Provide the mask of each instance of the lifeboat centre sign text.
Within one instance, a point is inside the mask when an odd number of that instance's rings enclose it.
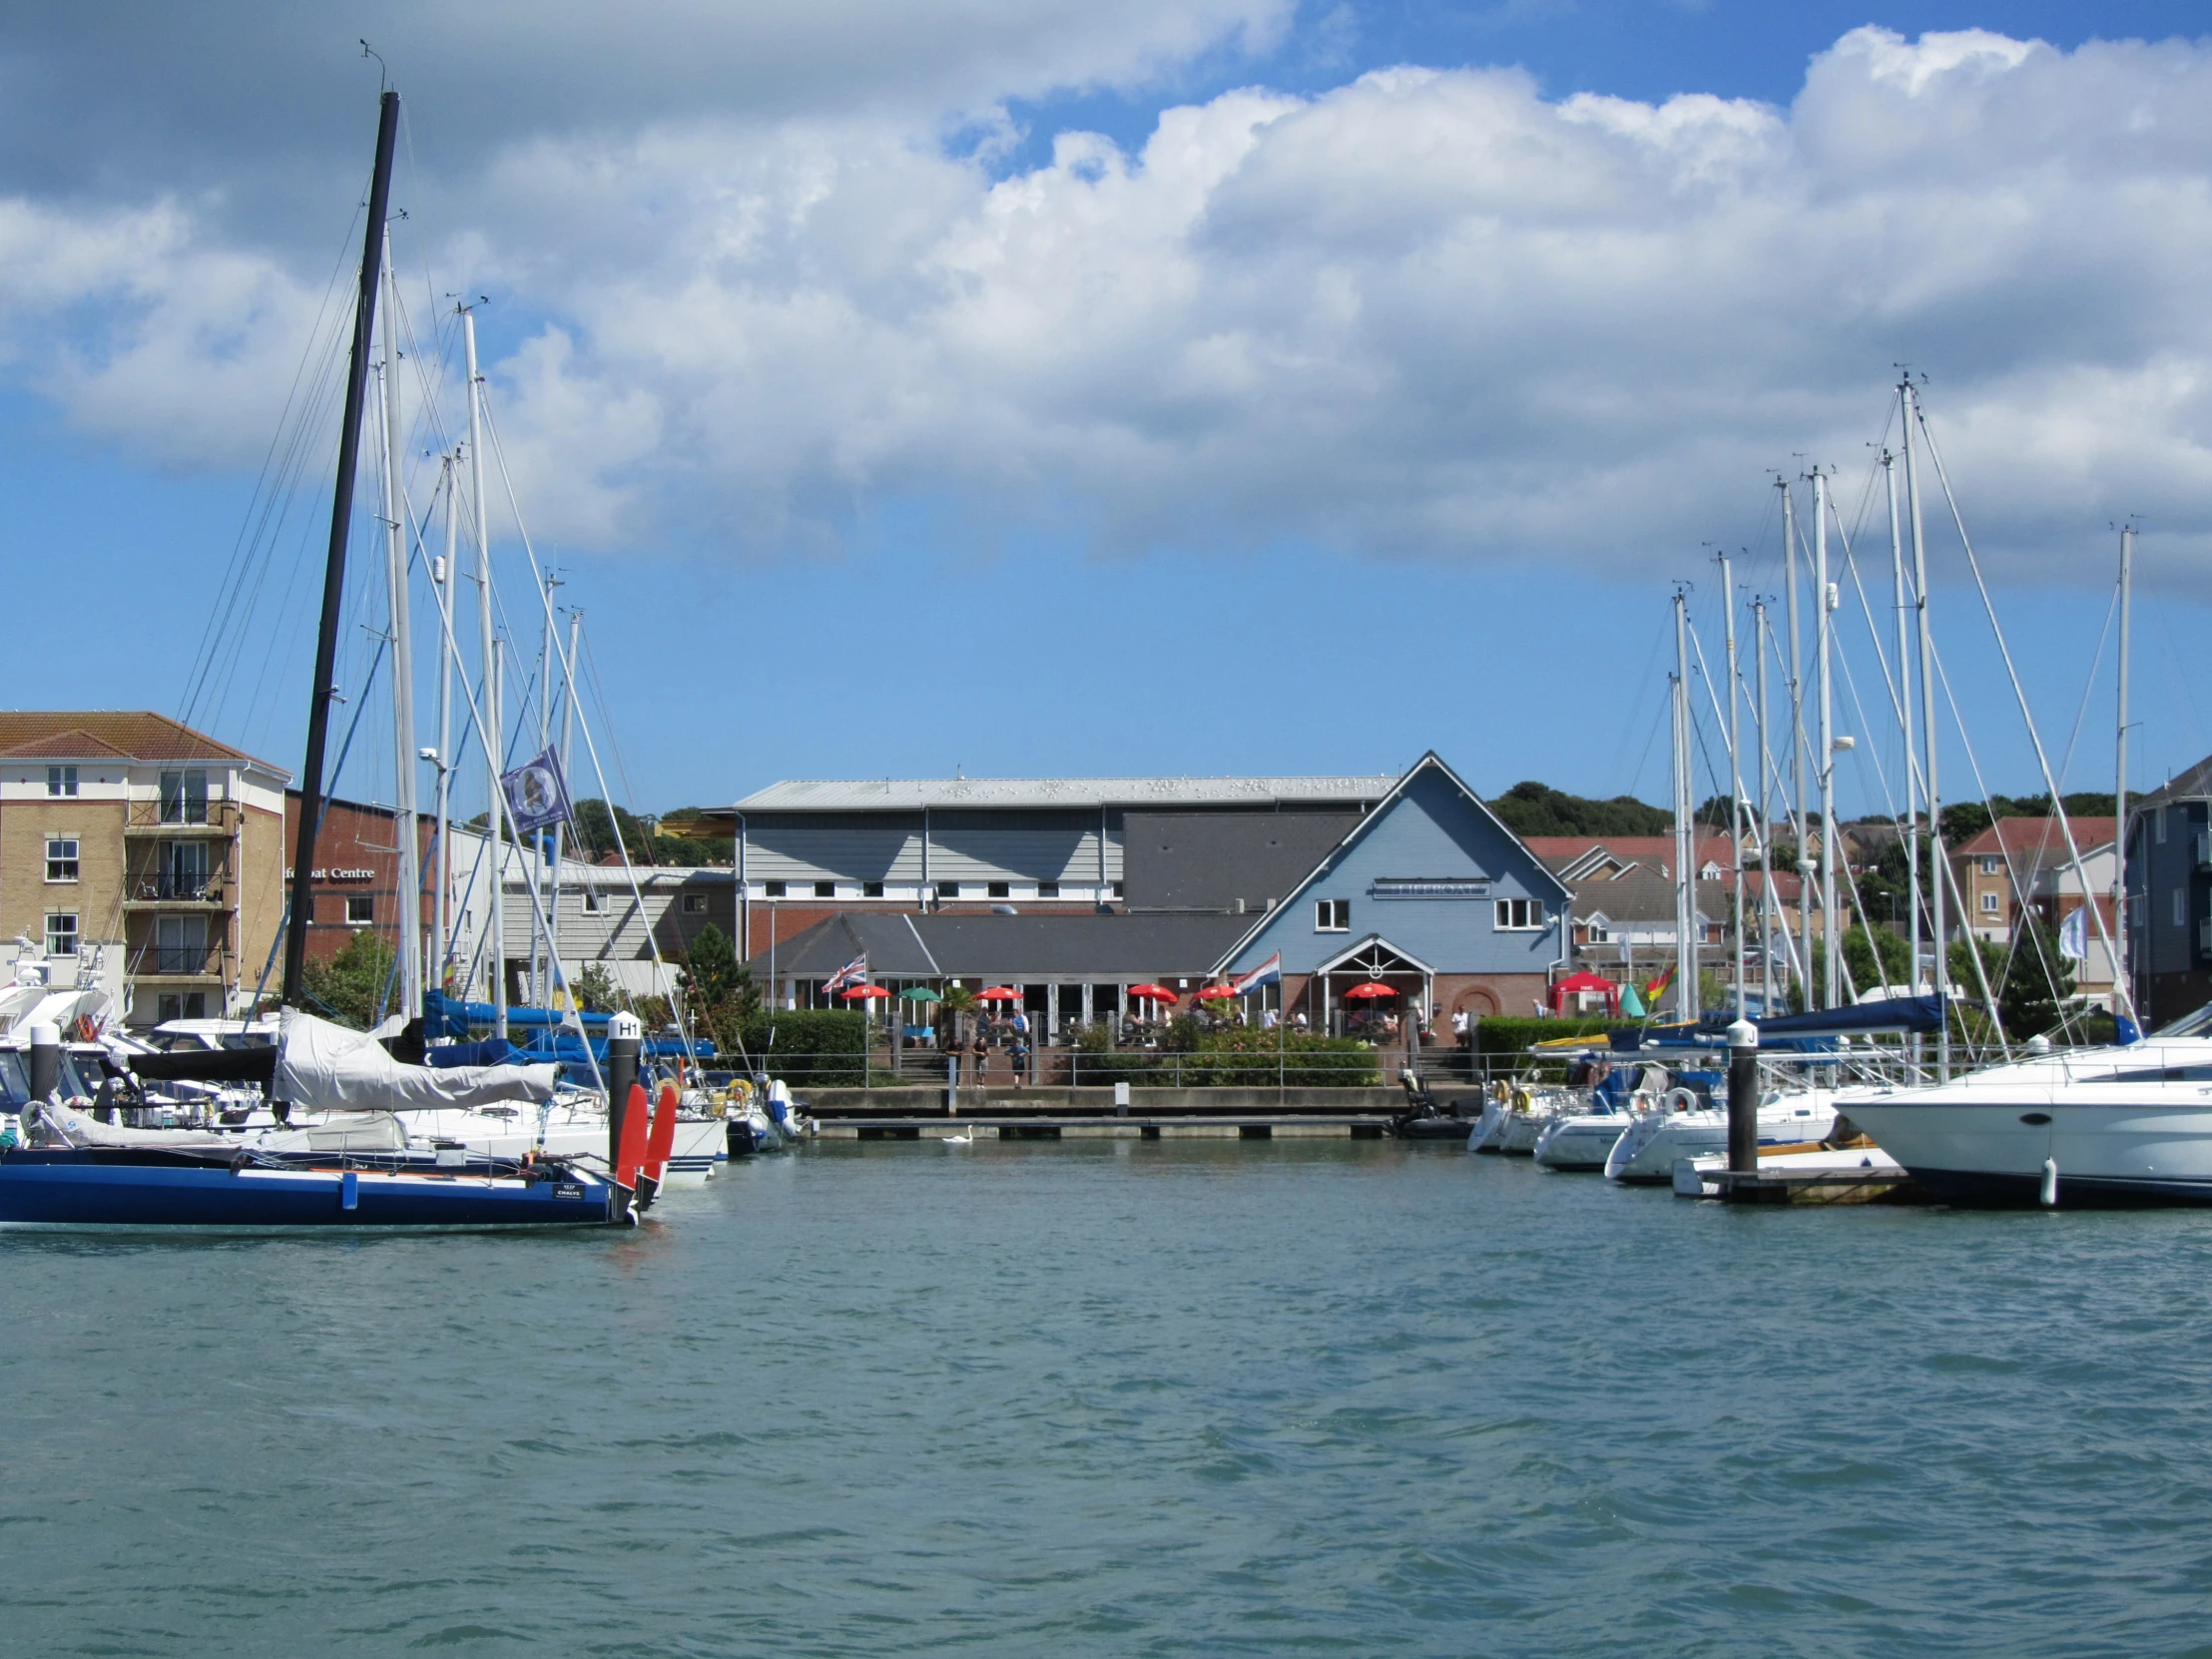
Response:
[[[342,868],[317,869],[310,871],[310,879],[316,881],[334,881],[365,882],[375,878],[375,871],[365,868]],[[294,871],[287,866],[283,879],[288,882],[294,878]]]

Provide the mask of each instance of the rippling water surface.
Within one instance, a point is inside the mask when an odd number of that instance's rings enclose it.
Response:
[[[2211,1216],[1736,1210],[1397,1143],[830,1147],[756,1164],[671,1199],[640,1234],[158,1243],[0,1240],[0,1650],[58,1654],[549,1653],[622,1655],[2212,1653]]]

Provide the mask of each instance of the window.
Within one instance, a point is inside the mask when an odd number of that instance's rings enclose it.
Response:
[[[708,906],[708,895],[704,893],[691,893],[683,895],[683,911],[688,914],[706,914]]]
[[[164,771],[160,774],[161,822],[173,824],[204,824],[208,822],[208,790],[207,773],[203,770]]]
[[[1119,899],[1124,897],[1124,882],[1117,880],[1111,883],[1110,891],[1113,898]]]
[[[881,899],[884,895],[884,883],[879,880],[863,881],[862,888],[863,897]]]
[[[787,883],[782,880],[768,880],[763,883],[764,896],[770,898],[781,898],[787,895]]]
[[[813,895],[819,898],[832,898],[836,896],[835,889],[835,884],[833,880],[818,880],[813,883]]]
[[[2176,926],[2185,926],[2186,912],[2186,889],[2176,886],[2171,893],[2172,924]]]
[[[206,1019],[206,993],[201,991],[161,993],[157,998],[158,1020],[163,1023],[180,1019]]]
[[[1981,911],[1986,914],[1994,914],[1998,912],[1999,906],[1999,895],[1992,891],[1984,891],[1979,895]]]
[[[1060,884],[1055,881],[1039,881],[1037,895],[1040,899],[1055,898],[1060,897]]]
[[[78,915],[73,912],[48,912],[45,918],[46,953],[55,956],[74,956],[78,949]]]
[[[346,893],[345,898],[345,920],[348,925],[372,925],[374,921],[374,895],[370,893]]]
[[[1331,932],[1350,931],[1350,900],[1343,898],[1323,898],[1316,901],[1316,931]]]
[[[166,898],[203,899],[209,890],[209,847],[207,841],[195,839],[163,842],[159,852],[160,863],[155,897]]]
[[[56,798],[67,797],[72,798],[78,795],[78,769],[73,766],[48,766],[47,771],[47,796]]]
[[[1983,856],[1978,859],[1980,874],[1991,876],[1999,873],[2001,866],[2001,858],[1996,856]]]
[[[603,890],[595,887],[587,886],[581,891],[581,909],[587,913],[599,913],[605,910],[605,895]]]
[[[960,895],[960,888],[958,882],[940,881],[935,884],[935,894],[939,900],[957,900]]]
[[[1006,881],[989,881],[987,885],[987,896],[994,899],[1003,899],[1010,896],[1010,883]]]
[[[75,882],[79,880],[79,840],[75,837],[49,836],[46,840],[46,882]]]
[[[207,971],[207,919],[204,915],[158,916],[156,924],[155,972],[166,975],[195,975]]]
[[[1544,926],[1545,914],[1541,901],[1527,898],[1513,898],[1495,900],[1495,928],[1499,930],[1539,930]]]

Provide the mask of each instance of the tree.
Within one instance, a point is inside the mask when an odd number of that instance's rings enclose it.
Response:
[[[749,968],[738,961],[731,939],[711,922],[701,931],[683,957],[677,977],[684,1004],[695,1028],[716,1042],[718,1050],[728,1051],[740,1045],[743,1025],[759,1008],[760,998]]]
[[[309,961],[305,964],[303,988],[307,998],[324,1015],[340,1023],[364,1030],[376,1024],[395,982],[393,973],[394,949],[373,930],[356,931],[344,947],[328,963]]]
[[[580,1011],[593,1013],[614,1012],[620,1004],[621,994],[609,970],[599,962],[589,962],[580,969],[570,984],[571,995]]]
[[[573,802],[571,824],[579,849],[587,856],[595,860],[627,848],[632,862],[650,862],[650,839],[644,827],[635,816],[598,798],[588,798]]]
[[[1496,816],[1518,835],[1652,835],[1666,833],[1672,827],[1672,814],[1625,795],[1602,801],[1570,795],[1534,781],[1522,781],[1487,803]]]
[[[2052,1031],[2064,1021],[2064,1002],[2075,991],[2072,964],[2058,953],[2055,932],[2032,913],[2020,917],[2009,953],[2009,964],[1997,989],[1998,1007],[2007,1037],[2016,1040]]]

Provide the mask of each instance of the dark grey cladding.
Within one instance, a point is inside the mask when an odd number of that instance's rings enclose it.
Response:
[[[1358,807],[1240,812],[1128,812],[1124,817],[1123,859],[1126,903],[1133,909],[1233,911],[1240,902],[1255,916],[1291,892],[1362,820]]]

